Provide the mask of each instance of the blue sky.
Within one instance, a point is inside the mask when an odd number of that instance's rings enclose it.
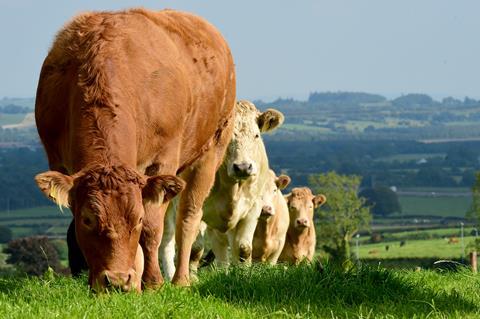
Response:
[[[349,0],[249,1],[167,1],[88,0],[82,1],[24,0],[8,1],[0,0],[0,97],[34,97],[40,67],[57,30],[76,13],[89,10],[109,10],[140,6],[153,9],[172,8],[192,12],[205,17],[221,31],[229,42],[236,62],[239,98],[261,98],[270,100],[280,96],[304,98],[312,91],[363,91],[382,94],[392,97],[411,92],[425,92],[437,98],[450,95],[462,98],[466,96],[480,98],[480,42],[478,36],[480,29],[480,0]]]

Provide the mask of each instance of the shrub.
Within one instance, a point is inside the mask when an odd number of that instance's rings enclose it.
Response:
[[[58,254],[53,244],[49,241],[47,237],[33,236],[31,237],[27,237],[14,240],[8,243],[8,245],[3,251],[9,255],[6,261],[8,263],[16,266],[18,270],[22,271],[30,275],[42,275],[50,266],[56,271],[61,271],[61,267],[59,261]]]

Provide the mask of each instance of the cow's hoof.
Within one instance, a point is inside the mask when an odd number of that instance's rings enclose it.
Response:
[[[172,284],[173,284],[180,287],[188,287],[192,284],[191,283],[189,279],[188,276],[174,276],[172,279]]]
[[[142,290],[155,290],[159,289],[163,286],[164,282],[163,280],[147,280],[142,282]]]
[[[250,245],[242,243],[239,247],[239,257],[241,262],[246,262],[250,260],[252,251]]]

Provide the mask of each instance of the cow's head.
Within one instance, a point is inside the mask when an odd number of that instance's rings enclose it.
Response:
[[[326,197],[323,195],[313,195],[310,189],[306,187],[300,188],[293,188],[291,193],[285,196],[288,205],[290,218],[290,228],[295,229],[299,231],[303,231],[313,225],[313,221],[314,209],[322,205],[326,202]]]
[[[261,153],[264,146],[260,134],[274,129],[283,123],[284,117],[279,111],[273,109],[269,109],[262,113],[258,111],[254,104],[248,101],[237,101],[235,108],[235,122],[233,135],[227,150],[226,159],[227,170],[229,177],[238,180],[246,179],[257,174],[259,167],[258,159],[261,158]]]
[[[263,197],[263,204],[260,216],[260,220],[266,220],[275,215],[276,211],[275,210],[276,205],[275,204],[277,200],[277,196],[283,196],[280,191],[284,189],[290,184],[291,180],[290,177],[286,175],[281,175],[277,177],[273,171],[269,169],[267,181],[265,187],[265,191]]]
[[[134,265],[138,253],[139,241],[144,213],[144,204],[150,203],[159,205],[173,197],[183,189],[184,183],[181,179],[170,175],[147,177],[138,174],[135,170],[122,166],[105,166],[97,165],[81,171],[73,176],[65,175],[59,172],[53,171],[44,172],[36,176],[36,182],[44,194],[60,206],[70,207],[75,221],[76,238],[89,267],[89,285],[99,292],[110,287],[125,290],[140,289],[139,284],[142,273],[137,273]]]

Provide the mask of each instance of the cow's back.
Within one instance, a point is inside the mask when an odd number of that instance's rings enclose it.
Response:
[[[232,115],[235,96],[235,78],[231,54],[221,35],[209,24],[201,18],[188,14],[169,10],[157,12],[136,9],[117,13],[89,13],[78,16],[60,32],[42,68],[37,94],[36,117],[39,134],[47,150],[51,166],[64,165],[66,169],[74,171],[75,152],[71,149],[84,145],[78,142],[90,127],[82,122],[86,114],[94,114],[103,120],[97,125],[116,132],[111,139],[120,145],[118,151],[125,162],[136,164],[142,171],[151,165],[161,172],[178,172],[191,163],[217,141]]]

